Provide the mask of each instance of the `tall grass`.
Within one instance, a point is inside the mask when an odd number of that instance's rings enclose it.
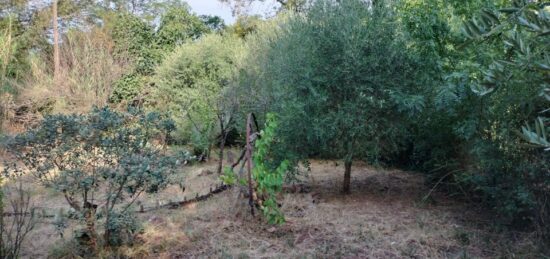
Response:
[[[61,45],[61,66],[59,79],[55,80],[52,72],[53,68],[50,55],[36,55],[31,57],[31,71],[24,83],[19,98],[23,100],[30,100],[38,102],[48,99],[56,99],[52,112],[85,112],[95,105],[100,106],[105,105],[112,90],[113,83],[126,71],[130,65],[113,56],[114,44],[108,33],[100,29],[93,29],[87,32],[77,31],[71,31],[67,33]]]

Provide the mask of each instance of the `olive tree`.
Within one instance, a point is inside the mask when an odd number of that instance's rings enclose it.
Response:
[[[406,133],[406,117],[420,111],[425,103],[423,97],[415,94],[422,81],[414,79],[421,69],[415,56],[407,52],[406,33],[402,30],[389,3],[380,2],[374,6],[365,1],[354,0],[350,1],[317,1],[305,13],[292,15],[279,25],[276,36],[267,37],[264,52],[259,55],[260,61],[252,61],[264,71],[260,74],[252,72],[257,68],[251,68],[251,73],[245,73],[244,83],[256,82],[255,88],[266,89],[260,92],[269,93],[270,100],[264,100],[270,110],[278,114],[280,123],[277,133],[281,140],[279,144],[282,152],[297,154],[297,157],[306,158],[314,156],[343,159],[345,167],[343,191],[349,194],[352,162],[355,158],[379,162],[382,155],[397,152]]]
[[[5,146],[14,158],[13,164],[6,164],[5,175],[30,174],[42,185],[60,192],[68,204],[85,222],[86,226],[78,238],[87,247],[95,249],[97,241],[96,221],[100,216],[105,219],[104,236],[105,245],[117,244],[122,233],[127,230],[124,225],[120,225],[120,217],[126,217],[128,222],[132,220],[127,215],[132,204],[143,193],[155,193],[168,185],[168,177],[175,169],[175,160],[165,155],[161,140],[174,129],[174,123],[155,113],[145,114],[137,110],[121,113],[105,108],[96,108],[88,114],[52,115],[45,118],[36,129],[31,129],[7,140]]]
[[[476,177],[477,190],[483,190],[487,202],[493,205],[505,220],[534,223],[539,234],[547,240],[550,240],[550,210],[547,202],[550,197],[548,190],[550,179],[548,172],[550,143],[548,139],[550,132],[550,121],[548,114],[548,101],[550,101],[550,8],[545,1],[514,0],[503,8],[496,10],[492,9],[482,10],[475,16],[464,22],[463,32],[478,55],[480,50],[486,45],[495,50],[493,56],[486,62],[477,64],[476,70],[467,72],[474,78],[471,89],[482,104],[483,120],[481,137],[488,140],[494,151],[482,153],[481,161],[490,161],[492,163],[480,164]]]

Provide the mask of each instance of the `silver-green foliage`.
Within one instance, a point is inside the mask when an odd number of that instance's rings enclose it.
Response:
[[[281,138],[284,152],[298,154],[302,157],[319,156],[344,159],[350,161],[355,158],[379,161],[384,155],[394,153],[401,149],[401,143],[406,135],[405,118],[416,115],[425,107],[424,97],[418,94],[418,89],[424,82],[415,78],[421,67],[413,53],[408,51],[407,34],[402,28],[393,11],[393,2],[387,1],[374,6],[359,0],[346,1],[317,1],[305,13],[293,14],[277,25],[274,35],[268,34],[257,60],[250,61],[257,65],[244,72],[245,79],[241,80],[243,86],[256,92],[265,93],[258,101],[268,110],[275,112],[280,116],[280,126],[276,132]]]
[[[109,224],[115,221],[116,215],[124,215],[128,213],[133,201],[143,193],[154,193],[167,186],[169,177],[175,170],[176,160],[165,155],[162,147],[151,140],[156,138],[161,140],[175,128],[173,122],[157,113],[144,113],[135,109],[122,113],[106,108],[96,109],[84,115],[71,114],[67,115],[60,114],[46,117],[35,129],[31,129],[6,140],[5,146],[14,159],[6,165],[4,175],[18,175],[27,174],[32,176],[41,184],[62,194],[69,205],[87,224],[87,235],[91,238],[96,237],[95,223],[100,213],[105,219],[105,242],[113,245],[112,238],[126,229],[118,229],[115,233]]]
[[[539,226],[540,235],[548,237],[550,232],[548,224],[549,211],[547,204],[550,179],[548,175],[548,152],[544,152],[540,147],[548,147],[548,102],[550,62],[550,11],[547,3],[540,1],[514,0],[506,8],[481,10],[479,15],[464,22],[463,33],[469,40],[466,49],[475,54],[466,61],[471,64],[470,69],[465,69],[465,74],[468,78],[468,86],[475,97],[471,103],[463,102],[461,107],[473,106],[472,113],[476,115],[474,134],[469,139],[472,146],[470,151],[475,165],[462,180],[472,185],[479,194],[500,213],[500,218],[523,224],[531,222]],[[534,126],[526,125],[526,121],[535,121]],[[539,146],[527,145],[526,141]]]

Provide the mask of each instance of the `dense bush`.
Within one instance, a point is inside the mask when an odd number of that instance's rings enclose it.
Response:
[[[428,101],[426,107],[417,119],[413,120],[407,148],[399,157],[401,164],[427,173],[431,183],[442,182],[446,190],[453,194],[472,200],[482,201],[499,213],[498,222],[518,226],[539,225],[542,234],[549,216],[546,205],[548,180],[548,156],[542,149],[531,146],[527,142],[544,146],[545,119],[543,111],[548,107],[545,97],[548,86],[548,9],[536,1],[515,1],[511,6],[507,1],[450,3],[443,6],[440,0],[424,1],[406,1],[401,11],[404,24],[412,37],[408,44],[424,56],[425,73],[415,76],[433,76],[434,83],[432,88],[423,88],[422,93]],[[440,6],[440,10],[426,8],[426,4]],[[523,128],[524,137],[518,133]]]
[[[548,188],[550,181],[548,162],[550,157],[542,148],[528,146],[518,131],[522,126],[533,121],[538,117],[543,116],[548,106],[546,94],[549,82],[550,60],[548,56],[550,49],[550,12],[542,3],[523,1],[515,1],[512,5],[497,12],[492,10],[484,10],[478,16],[465,22],[464,29],[465,36],[471,38],[475,46],[486,44],[495,50],[495,55],[486,63],[480,63],[474,71],[470,70],[465,72],[470,75],[470,89],[476,95],[479,106],[477,129],[471,138],[474,142],[471,153],[477,157],[473,162],[473,167],[467,173],[467,179],[477,189],[482,191],[482,197],[509,221],[522,224],[532,222],[539,225],[540,234],[546,236],[550,235],[548,222],[550,214],[546,201],[549,197]],[[529,142],[542,144],[537,136],[544,136],[546,131],[544,118],[538,118],[537,134],[529,134],[528,128],[523,128]]]
[[[12,90],[13,85],[13,81],[22,79],[24,75],[24,71],[29,69],[29,65],[27,60],[29,44],[24,39],[24,30],[21,24],[15,16],[8,15],[7,17],[0,17],[0,93],[6,90]]]
[[[274,39],[268,37],[264,43],[266,56],[260,55],[259,67],[266,69],[257,75],[252,67],[241,81],[256,83],[255,88],[263,88],[262,93],[267,93],[267,109],[277,113],[280,118],[279,139],[285,153],[292,152],[305,159],[314,156],[344,159],[346,169],[344,185],[344,191],[348,192],[352,159],[361,159],[378,162],[400,151],[407,136],[407,117],[417,115],[424,107],[424,97],[416,94],[426,78],[416,77],[422,73],[418,58],[408,50],[406,33],[397,21],[390,5],[371,6],[361,1],[347,1],[339,3],[328,1],[318,1],[303,15],[295,15],[288,18]]]
[[[155,41],[158,46],[167,50],[171,50],[180,45],[197,39],[204,34],[208,33],[210,29],[205,23],[209,20],[202,21],[201,18],[191,13],[190,9],[185,6],[181,7],[174,7],[169,9],[162,15],[158,29],[155,35]]]
[[[108,29],[110,30],[112,36],[115,48],[114,51],[117,58],[123,61],[127,61],[135,66],[135,72],[144,75],[149,75],[153,73],[156,64],[160,61],[161,55],[156,49],[154,43],[154,35],[155,31],[153,27],[139,17],[128,13],[121,13],[109,19],[113,19],[106,24],[113,27]]]
[[[115,82],[114,81],[113,90],[109,99],[110,102],[114,103],[118,103],[122,101],[130,101],[136,97],[140,95],[142,89],[145,83],[145,78],[137,74],[130,74],[122,77]]]
[[[194,149],[202,150],[202,154],[208,154],[210,149],[219,140],[224,142],[231,127],[233,112],[235,104],[231,99],[222,99],[223,92],[235,81],[237,69],[237,59],[242,49],[240,40],[235,38],[216,35],[210,35],[195,42],[181,45],[158,67],[156,79],[157,84],[153,94],[153,100],[156,108],[170,111],[183,131],[180,136],[175,136],[184,140],[192,145]]]
[[[548,8],[536,1],[515,1],[511,8],[507,1],[488,2],[427,0],[423,1],[379,1],[373,6],[361,1],[316,1],[301,14],[288,13],[260,25],[246,37],[247,50],[240,74],[239,85],[234,90],[240,97],[241,114],[252,111],[264,118],[266,112],[276,112],[281,126],[277,131],[278,144],[271,147],[281,160],[320,157],[345,159],[348,169],[352,159],[362,159],[381,164],[411,168],[427,172],[430,183],[443,182],[439,187],[472,200],[480,200],[497,211],[501,222],[524,226],[533,223],[547,226],[548,216],[546,205],[548,182],[548,154],[529,143],[547,147],[548,121],[546,114],[548,106]],[[474,21],[461,22],[475,13],[480,13]]]

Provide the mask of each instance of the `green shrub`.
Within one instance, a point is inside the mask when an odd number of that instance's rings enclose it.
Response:
[[[269,224],[281,224],[285,222],[284,216],[280,209],[277,200],[277,195],[281,192],[285,177],[290,168],[290,163],[287,159],[280,162],[274,159],[273,154],[272,145],[277,141],[275,133],[278,126],[275,114],[267,114],[267,120],[265,124],[265,128],[261,131],[255,142],[254,152],[252,155],[252,162],[253,166],[252,173],[253,186],[255,186],[256,197],[261,209]],[[226,168],[224,175],[220,178],[227,184],[233,185],[238,183],[249,186],[245,179],[238,181],[237,176],[230,168]]]
[[[169,177],[174,172],[176,160],[163,154],[164,147],[152,141],[155,137],[161,140],[174,129],[173,122],[156,113],[145,113],[134,109],[124,113],[114,111],[107,108],[96,108],[89,113],[81,115],[72,114],[47,116],[37,127],[7,140],[5,146],[13,156],[14,160],[6,165],[5,175],[29,174],[45,187],[54,189],[64,196],[68,204],[84,222],[85,226],[79,233],[79,243],[94,251],[98,241],[96,226],[98,215],[97,211],[103,211],[104,225],[104,245],[116,245],[121,242],[110,243],[121,237],[124,233],[112,231],[123,231],[122,227],[129,227],[116,215],[126,215],[137,197],[143,193],[155,193],[167,186]],[[133,232],[132,228],[123,230]]]
[[[155,35],[156,44],[161,48],[170,51],[178,46],[195,40],[210,31],[210,29],[201,18],[193,14],[188,7],[185,6],[181,7],[173,7],[167,10],[161,17],[159,27]]]
[[[116,81],[114,84],[112,93],[109,99],[110,103],[119,103],[122,101],[131,101],[136,97],[140,95],[146,81],[142,76],[135,74],[130,74],[124,76]]]
[[[231,99],[223,99],[222,96],[229,86],[235,82],[237,71],[237,59],[242,49],[241,42],[238,38],[215,35],[209,35],[194,42],[186,43],[180,46],[157,68],[156,87],[152,95],[155,109],[170,111],[181,130],[180,136],[175,136],[183,142],[187,142],[192,145],[194,149],[201,149],[203,154],[207,154],[212,146],[222,139],[222,128],[227,131],[231,128],[234,105]]]
[[[263,46],[244,69],[241,87],[244,100],[260,94],[255,103],[249,106],[258,114],[263,114],[267,111],[278,113],[280,126],[276,135],[282,140],[277,144],[281,154],[295,156],[303,159],[318,157],[345,160],[344,192],[349,192],[351,168],[352,161],[357,159],[381,163],[401,151],[408,136],[409,118],[414,117],[425,108],[425,97],[419,94],[420,86],[429,85],[428,77],[423,76],[422,64],[414,51],[409,52],[408,36],[398,22],[391,3],[371,6],[363,1],[317,1],[303,14],[290,15],[277,26],[273,34],[267,33],[261,42]]]
[[[108,25],[110,26],[111,36],[114,42],[114,51],[115,55],[119,60],[132,62],[130,63],[134,65],[135,72],[142,75],[149,75],[153,73],[156,65],[160,61],[161,55],[159,51],[155,48],[154,41],[154,28],[139,17],[128,13],[121,13],[115,15]]]
[[[106,227],[106,231],[113,233],[109,236],[109,240],[104,241],[111,245],[116,246],[129,245],[133,245],[136,235],[143,231],[143,227],[141,224],[132,212],[123,212],[125,213],[114,212],[109,216],[109,221],[105,223]]]
[[[470,39],[475,47],[484,45],[493,49],[494,55],[487,62],[481,63],[474,70],[466,70],[470,77],[470,90],[475,94],[479,109],[477,121],[472,139],[474,140],[471,153],[475,158],[476,166],[472,170],[477,176],[471,178],[476,189],[480,190],[484,200],[502,214],[503,218],[517,225],[527,225],[531,223],[538,225],[541,235],[546,237],[550,235],[548,223],[550,212],[545,202],[548,198],[547,190],[550,182],[548,163],[549,155],[541,148],[527,146],[519,131],[526,122],[535,121],[548,106],[544,94],[548,86],[548,72],[550,68],[549,52],[550,48],[550,12],[544,5],[528,1],[513,1],[512,5],[499,10],[483,10],[475,17],[465,22],[463,27],[464,35]],[[538,135],[545,133],[544,119],[538,119]],[[532,142],[534,135],[528,135],[527,140]],[[529,133],[529,129],[524,127],[523,134]]]

